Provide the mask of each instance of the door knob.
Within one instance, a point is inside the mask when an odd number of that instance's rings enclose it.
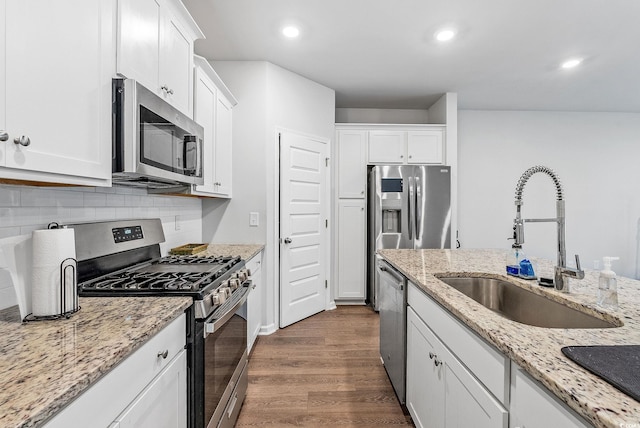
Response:
[[[9,135],[6,131],[2,130],[0,130],[0,141],[7,141],[9,139]]]
[[[292,239],[288,237],[284,239],[284,243],[286,244],[290,244],[292,241]]]
[[[30,145],[30,141],[29,137],[25,136],[19,136],[21,137],[16,137],[14,140],[15,145],[19,144],[26,147]]]

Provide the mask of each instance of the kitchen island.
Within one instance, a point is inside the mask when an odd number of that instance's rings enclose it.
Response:
[[[571,280],[569,294],[539,287],[535,282],[509,277],[509,281],[533,292],[564,303],[618,324],[623,323],[622,327],[603,329],[556,329],[535,327],[508,320],[493,312],[439,280],[437,276],[477,276],[506,279],[505,268],[506,250],[466,250],[379,250],[380,255],[402,272],[423,292],[452,314],[461,322],[520,367],[578,414],[597,427],[623,427],[640,426],[640,403],[574,363],[562,354],[561,347],[575,345],[615,345],[640,344],[640,282],[625,278],[618,278],[619,300],[619,309],[606,311],[596,306],[598,271],[588,271],[582,281]],[[552,267],[552,262],[540,261],[548,264],[547,269]]]
[[[0,320],[0,427],[37,427],[66,406],[178,317],[193,303],[191,297],[79,297],[80,310],[67,319],[21,323],[16,307],[3,311]]]

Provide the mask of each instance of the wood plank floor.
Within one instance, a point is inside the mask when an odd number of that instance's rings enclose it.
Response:
[[[236,427],[284,427],[291,426],[314,427],[334,426],[347,427],[413,426],[410,417],[404,414],[386,374],[379,357],[379,315],[367,307],[361,306],[339,306],[337,310],[322,312],[268,336],[260,336],[254,346],[249,365],[249,387]]]

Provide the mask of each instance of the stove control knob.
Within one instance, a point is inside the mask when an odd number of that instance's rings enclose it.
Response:
[[[237,289],[240,285],[241,283],[240,279],[234,278],[233,278],[229,280],[229,287],[233,290]]]
[[[249,268],[247,268],[243,270],[245,271],[247,276],[249,277],[251,276],[251,272]]]
[[[216,292],[216,296],[220,304],[223,304],[226,300],[227,295],[226,294],[223,290],[224,289],[219,289],[217,293]]]
[[[213,293],[211,296],[211,302],[212,306],[217,306],[221,304],[220,299],[220,295],[217,293]]]
[[[246,280],[248,275],[246,270],[242,270],[238,272],[238,277],[241,282],[247,281]]]
[[[223,294],[225,297],[225,301],[226,299],[226,298],[230,297],[232,292],[230,287],[221,287],[223,288],[219,289],[219,293]]]

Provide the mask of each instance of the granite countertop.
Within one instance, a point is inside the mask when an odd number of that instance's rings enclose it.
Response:
[[[507,250],[482,250],[461,249],[457,250],[379,250],[380,255],[405,274],[413,282],[473,330],[511,359],[579,414],[598,427],[640,426],[640,404],[608,383],[577,365],[561,353],[563,346],[640,344],[640,281],[618,277],[619,308],[615,310],[604,310],[595,305],[598,285],[598,271],[587,271],[584,280],[570,280],[570,294],[538,286],[536,282],[509,277],[509,281],[514,282],[527,289],[606,319],[624,323],[622,327],[605,329],[553,329],[530,326],[505,319],[437,279],[437,275],[476,276],[506,278],[505,263]],[[540,268],[548,272],[554,264],[547,260],[539,260]]]
[[[208,244],[208,248],[203,252],[197,254],[197,255],[208,256],[232,256],[234,257],[239,256],[244,260],[249,260],[265,248],[263,244],[215,244]]]
[[[193,303],[191,297],[79,297],[81,309],[69,319],[33,322],[22,324],[16,306],[13,312],[9,310],[1,311],[0,324],[0,427],[35,427],[60,410],[126,357],[179,316]]]

